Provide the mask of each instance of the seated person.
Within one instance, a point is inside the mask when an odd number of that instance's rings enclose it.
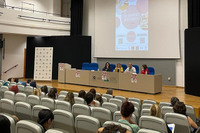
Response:
[[[174,113],[178,113],[186,116],[188,120],[188,121],[191,131],[192,132],[198,128],[197,124],[187,115],[186,114],[186,107],[184,103],[182,102],[176,102],[173,108],[174,112]]]
[[[179,102],[179,99],[176,97],[172,97],[171,100],[171,105],[169,106],[173,107],[175,107],[173,106],[177,103],[175,102]]]
[[[48,94],[48,97],[53,99],[57,99],[57,89],[55,88],[51,88]]]
[[[143,64],[142,67],[141,74],[147,74],[145,75],[149,74],[148,68],[146,64]]]
[[[28,79],[27,82],[22,82],[21,85],[24,85],[25,88],[27,85],[30,85],[31,81],[32,80]]]
[[[160,105],[159,107],[157,104],[153,104],[150,109],[150,116],[156,116],[154,117],[162,118],[161,113]],[[166,122],[166,128],[167,126],[168,133],[171,133],[172,132],[168,126]]]
[[[41,87],[41,91],[45,93],[45,96],[48,92],[48,87],[45,85]]]
[[[40,97],[41,96],[41,92],[40,88],[37,88],[33,90],[32,95],[36,95]]]
[[[105,67],[101,70],[104,71],[110,71],[111,73],[112,70],[110,66],[110,63],[108,62],[106,62]]]
[[[103,102],[103,100],[101,96],[99,95],[97,95],[96,98],[96,100],[100,102],[100,106],[102,106]]]
[[[74,94],[72,92],[68,92],[64,100],[69,102],[71,105],[75,104],[74,98]]]
[[[121,72],[122,73],[123,72],[123,68],[122,68],[120,63],[118,63],[114,71],[117,72]]]
[[[132,62],[131,64],[130,62],[126,70],[125,69],[125,73],[131,73],[129,74],[136,73],[136,71],[135,67],[132,66]]]
[[[2,133],[11,133],[10,128],[11,124],[9,120],[6,116],[2,115],[0,115],[0,129]]]
[[[107,90],[106,94],[113,95],[113,90],[111,89],[107,89]],[[114,99],[114,96],[113,97]]]
[[[127,101],[123,103],[121,107],[121,116],[122,114],[121,119],[118,120],[118,122],[123,123],[127,125],[128,125],[133,129],[134,133],[137,133],[140,129],[138,125],[131,120],[132,115],[135,110],[134,107],[134,105],[130,102]]]
[[[84,90],[80,90],[79,93],[78,97],[85,98],[86,92]]]
[[[3,83],[3,86],[8,86],[10,82],[14,82],[14,79],[13,78],[9,78],[6,82]],[[9,82],[8,83],[8,81],[9,81]]]
[[[21,80],[20,82],[18,78],[16,78],[15,77],[14,82],[18,83],[22,83]]]
[[[131,132],[124,128],[119,125],[113,125],[115,124],[111,125],[106,126],[108,127],[103,127],[99,128],[97,133],[119,133],[117,132],[122,133],[131,133]]]
[[[92,105],[96,107],[97,105],[95,101],[93,101],[94,95],[90,92],[88,92],[85,96],[85,100],[88,106],[91,106]]]
[[[33,88],[37,88],[36,82],[34,81],[33,80],[30,84],[30,86],[35,87]]]
[[[92,89],[90,89],[89,93],[90,91],[93,95],[95,100],[96,96],[96,91],[93,87]]]
[[[15,94],[19,92],[18,86],[14,85],[15,86],[11,86],[9,89],[9,91],[11,91],[15,92]]]
[[[37,123],[40,124],[43,128],[45,132],[50,128],[54,119],[54,115],[53,114],[50,110],[46,109],[42,109],[38,114],[38,118]]]

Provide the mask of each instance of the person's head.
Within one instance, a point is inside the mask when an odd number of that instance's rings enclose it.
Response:
[[[108,62],[106,62],[105,67],[105,68],[109,68],[110,67],[110,63]]]
[[[126,118],[130,117],[128,118],[131,118],[133,112],[135,111],[134,106],[131,102],[126,101],[122,104],[121,109],[121,113],[122,117]]]
[[[2,115],[0,115],[0,129],[2,133],[10,133],[11,132],[10,129],[11,124],[9,120],[6,116]]]
[[[8,78],[8,81],[13,82],[14,82],[14,79],[12,78]]]
[[[35,88],[37,87],[36,83],[37,82],[33,81],[30,83],[30,87],[31,86]]]
[[[161,111],[160,106],[156,105],[158,104],[153,104],[150,109],[150,116],[153,116],[161,118]]]
[[[186,115],[186,107],[184,103],[182,102],[176,102],[173,108],[174,112],[177,113],[184,115]]]
[[[55,88],[51,88],[48,94],[48,97],[54,99],[56,99],[57,95],[57,89]]]
[[[54,121],[54,116],[52,112],[50,110],[46,109],[42,109],[38,114],[38,118],[37,123],[41,125],[46,129],[44,130],[47,130],[51,127],[52,123],[53,119]]]
[[[15,86],[11,86],[9,89],[9,91],[11,91],[15,92],[15,94],[19,92],[18,86],[14,85]]]
[[[113,95],[113,90],[111,89],[107,89],[106,95],[107,94]]]
[[[117,133],[118,132],[122,133],[126,133],[127,129],[120,126],[121,125],[116,125],[112,124],[114,125],[109,125],[103,128],[105,129],[100,133],[113,133],[113,131]]]
[[[101,96],[100,95],[96,95],[96,100],[100,102],[101,106],[103,104],[103,100]]]
[[[119,62],[117,65],[117,68],[121,68],[121,64]]]
[[[19,79],[17,77],[16,79],[15,77],[14,82],[18,83]]]
[[[128,65],[130,70],[132,67],[132,63],[129,63]]]
[[[31,83],[31,79],[28,79],[27,82],[29,85]]]
[[[147,69],[147,65],[145,64],[142,65],[143,70],[146,70]]]
[[[32,93],[32,95],[42,96],[41,95],[41,91],[38,87],[37,89],[34,89]]]
[[[84,98],[86,94],[87,93],[83,90],[80,90],[79,93],[78,97]]]
[[[68,92],[64,100],[70,102],[72,106],[75,102],[74,99],[74,94],[72,92]]]
[[[89,90],[91,91],[88,92],[91,92],[94,96],[94,100],[96,96],[96,90],[93,88]]]
[[[177,103],[175,102],[179,102],[179,99],[176,97],[172,97],[171,100],[171,105],[173,106]]]
[[[94,96],[93,93],[89,92],[85,95],[85,100],[88,106],[89,105],[90,105],[93,100]]]
[[[45,93],[45,96],[48,92],[48,87],[46,85],[41,87],[41,91]]]

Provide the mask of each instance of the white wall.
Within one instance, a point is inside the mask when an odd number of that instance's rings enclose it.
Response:
[[[14,66],[18,64],[18,66],[17,67],[2,75],[2,79],[5,80],[6,80],[11,77],[23,77],[24,65],[24,49],[26,46],[26,42],[27,36],[23,35],[5,34],[4,33],[3,38],[5,38],[5,58],[6,59],[2,60],[2,73]]]

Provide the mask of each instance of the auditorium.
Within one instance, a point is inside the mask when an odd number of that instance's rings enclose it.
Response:
[[[198,63],[200,44],[200,0],[0,0],[0,132],[5,133],[200,133],[200,88],[199,70],[200,63]]]

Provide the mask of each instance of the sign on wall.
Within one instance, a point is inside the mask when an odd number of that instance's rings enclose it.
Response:
[[[53,47],[35,47],[35,57],[34,74],[34,80],[44,80],[48,81],[52,80],[52,72],[53,68],[52,70],[53,58]]]

